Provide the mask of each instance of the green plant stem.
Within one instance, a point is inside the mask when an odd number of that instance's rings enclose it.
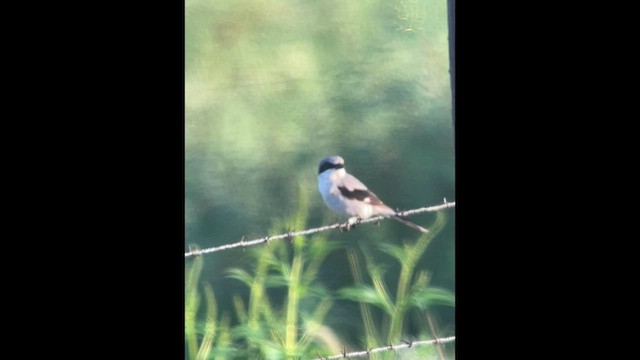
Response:
[[[190,269],[187,272],[187,277],[185,283],[185,334],[187,345],[189,359],[196,359],[198,351],[196,328],[196,314],[199,304],[199,297],[197,287],[198,282],[201,271],[202,271],[203,261],[202,257],[195,257]]]
[[[225,350],[230,347],[231,341],[231,334],[229,322],[230,324],[229,315],[225,313],[222,316],[220,327],[220,335],[217,341],[218,343],[218,347]],[[223,355],[219,355],[215,358],[218,360],[227,360],[226,352],[223,352]]]
[[[376,346],[376,340],[378,336],[376,332],[376,327],[374,326],[373,319],[369,305],[363,302],[359,302],[360,311],[363,319],[365,332],[365,343],[366,348],[372,348]],[[353,249],[348,249],[347,253],[349,262],[354,280],[354,283],[358,286],[362,284],[362,276],[360,271],[360,267],[356,253]],[[378,355],[374,353],[372,359],[377,359]]]
[[[387,342],[391,343],[399,341],[401,336],[404,323],[404,317],[406,308],[405,304],[405,300],[411,276],[415,267],[415,263],[410,262],[406,265],[403,264],[399,278],[395,307],[391,319],[390,329],[388,335]]]
[[[399,341],[401,337],[404,323],[405,314],[407,307],[406,300],[411,281],[417,264],[433,238],[442,230],[446,222],[446,214],[440,210],[436,215],[436,219],[430,228],[430,232],[421,236],[414,245],[405,245],[405,250],[406,258],[402,265],[401,271],[399,276],[395,307],[391,319],[390,329],[388,334],[387,341],[391,343]]]
[[[264,287],[265,279],[267,275],[269,262],[268,260],[273,250],[269,247],[265,247],[259,257],[255,272],[255,275],[250,288],[251,293],[250,294],[248,310],[249,320],[249,327],[255,331],[259,326],[260,316],[263,311],[267,317],[270,315],[270,306],[268,306]]]
[[[288,356],[293,356],[296,350],[297,336],[297,322],[299,293],[299,283],[302,264],[301,254],[296,253],[292,263],[287,304],[286,327],[285,350]]]
[[[216,333],[217,317],[217,305],[215,299],[215,295],[210,284],[204,281],[204,290],[207,306],[207,317],[205,327],[205,333],[198,352],[196,360],[204,360],[208,359]]]

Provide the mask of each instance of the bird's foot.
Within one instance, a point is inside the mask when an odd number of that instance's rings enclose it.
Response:
[[[343,228],[344,230],[349,231],[354,228],[361,222],[361,219],[357,217],[352,217],[348,219],[348,221],[343,224],[339,227],[342,232]]]

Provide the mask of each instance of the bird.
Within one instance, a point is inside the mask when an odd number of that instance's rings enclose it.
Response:
[[[331,210],[339,215],[351,217],[347,223],[347,230],[351,225],[374,216],[379,216],[390,217],[424,233],[429,232],[426,228],[414,223],[405,217],[396,215],[394,210],[385,204],[359,180],[351,174],[347,173],[344,164],[344,159],[339,156],[327,156],[319,162],[318,173],[318,189],[325,203]]]

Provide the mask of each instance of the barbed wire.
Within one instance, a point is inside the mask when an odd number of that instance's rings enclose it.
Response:
[[[325,357],[320,356],[315,360],[327,360],[343,358],[360,357],[369,357],[370,354],[384,351],[395,350],[410,348],[414,346],[430,345],[435,344],[441,344],[450,342],[455,341],[455,336],[451,336],[443,338],[438,338],[431,340],[427,340],[409,341],[403,340],[403,344],[392,345],[388,345],[380,347],[367,350],[350,352],[343,351],[342,353]]]
[[[272,240],[291,238],[298,236],[308,235],[337,228],[344,229],[348,229],[354,225],[347,222],[343,223],[337,223],[330,225],[299,231],[291,231],[284,234],[268,236],[252,240],[244,241],[244,237],[238,242],[219,246],[202,249],[194,249],[185,253],[185,258],[193,256],[222,251],[240,247],[244,248],[250,246],[262,244],[266,243]],[[401,216],[406,216],[424,212],[432,212],[455,206],[455,202],[448,202],[444,199],[444,204],[398,212],[394,215]],[[389,218],[384,216],[379,216],[360,221],[356,224],[362,224],[382,221]]]

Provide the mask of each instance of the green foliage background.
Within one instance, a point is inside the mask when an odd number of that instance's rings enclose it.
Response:
[[[185,104],[186,166],[186,242],[203,248],[262,236],[287,229],[281,224],[298,219],[300,210],[306,215],[299,226],[312,227],[333,223],[338,219],[323,204],[316,185],[317,164],[324,156],[341,155],[346,160],[346,167],[391,207],[408,209],[441,203],[443,198],[455,200],[453,133],[451,116],[446,5],[446,0],[404,1],[338,1],[186,0]],[[337,242],[336,249],[325,255],[312,279],[335,299],[321,322],[341,339],[357,348],[366,338],[360,304],[338,295],[354,285],[352,257],[359,258],[361,271],[372,264],[381,269],[381,278],[394,289],[405,265],[389,254],[391,247],[417,243],[421,234],[397,222],[383,221],[379,227],[364,225],[348,233],[332,232],[323,235],[326,241]],[[213,299],[219,326],[213,330],[227,329],[229,345],[242,337],[231,330],[241,325],[237,298],[247,303],[253,290],[228,271],[238,268],[251,275],[260,259],[250,251],[235,250],[203,256],[196,289],[201,302],[190,304],[198,309],[193,322],[198,344],[205,339],[205,318]],[[447,221],[422,256],[415,260],[415,270],[428,272],[429,286],[454,292],[455,212],[447,211]],[[442,336],[455,334],[453,306],[437,306],[429,310]],[[265,286],[265,297],[284,310],[291,289]],[[425,331],[419,320],[404,321],[404,335],[417,337]],[[374,306],[370,309],[374,327],[386,327],[384,310]],[[426,227],[436,222],[435,214],[423,214],[411,218]],[[280,253],[276,260],[291,265],[295,255]],[[301,259],[313,253],[304,246],[299,253]],[[304,308],[305,296],[297,307]],[[295,246],[284,241],[281,246]],[[261,245],[255,251],[266,251]]]

